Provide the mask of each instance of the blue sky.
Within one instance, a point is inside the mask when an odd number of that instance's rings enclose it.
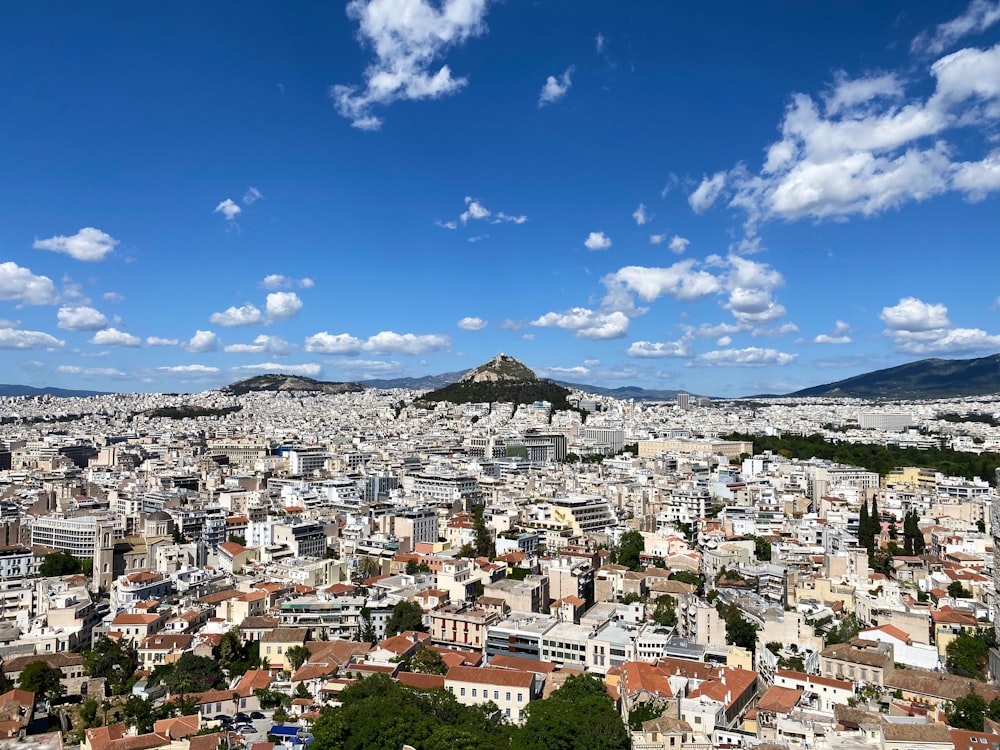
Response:
[[[341,380],[430,374],[472,367],[503,350],[547,377],[616,387],[630,384],[721,396],[788,391],[926,357],[965,358],[1000,352],[1000,144],[1000,1],[847,3],[490,2],[486,0],[354,0],[348,3],[20,3],[0,6],[0,382],[125,391],[197,391],[270,370]]]

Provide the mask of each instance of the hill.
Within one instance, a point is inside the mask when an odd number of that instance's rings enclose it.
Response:
[[[405,377],[390,379],[372,379],[359,381],[360,384],[370,388],[385,390],[399,389],[418,390],[426,390],[440,388],[458,381],[470,371],[463,370],[419,377]]]
[[[519,404],[528,404],[540,401],[546,401],[552,404],[553,410],[569,410],[574,408],[568,401],[570,390],[549,380],[540,380],[531,369],[512,357],[499,353],[495,358],[469,371],[458,381],[423,395],[417,402],[430,403],[434,402],[473,403],[497,402]]]
[[[605,396],[620,399],[632,399],[638,401],[675,401],[680,393],[690,393],[686,391],[653,389],[647,389],[636,386],[624,386],[612,388],[560,381],[552,381],[558,384],[570,389],[601,396]]]
[[[49,387],[37,387],[9,384],[0,384],[0,396],[5,397],[34,396],[42,396],[46,395],[58,398],[81,398],[111,394],[107,392],[88,390],[78,390]]]
[[[831,397],[873,399],[929,399],[980,396],[1000,393],[1000,354],[980,358],[961,360],[928,359],[863,374],[831,383],[817,386],[790,393],[786,397]]]
[[[271,391],[300,391],[334,394],[360,392],[366,389],[359,383],[347,382],[349,383],[321,381],[306,377],[281,374],[265,374],[241,380],[219,389],[223,392],[234,395],[240,395],[252,392]]]

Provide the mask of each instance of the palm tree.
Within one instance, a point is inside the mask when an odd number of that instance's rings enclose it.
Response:
[[[364,556],[359,559],[357,566],[357,571],[360,577],[364,580],[375,576],[380,573],[381,567],[379,561],[372,557],[368,556]]]

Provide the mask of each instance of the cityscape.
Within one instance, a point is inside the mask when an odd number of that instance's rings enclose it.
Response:
[[[499,2],[495,0],[349,0],[322,4],[78,5],[54,1],[0,7],[4,195],[0,213],[0,750],[1000,750],[1000,291],[995,280],[1000,180],[1000,0],[842,4]]]

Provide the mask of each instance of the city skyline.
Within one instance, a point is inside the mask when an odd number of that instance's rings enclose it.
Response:
[[[1000,173],[1000,2],[880,4],[852,14],[839,5],[636,4],[611,10],[602,4],[557,2],[529,7],[478,0],[356,0],[326,5],[176,7],[47,3],[0,9],[6,192],[0,207],[0,382],[113,391],[198,391],[269,371],[343,381],[427,375],[476,367],[502,350],[549,378],[613,387],[631,385],[721,396],[791,391],[927,357],[970,358],[1000,352],[1000,288],[991,277]]]

